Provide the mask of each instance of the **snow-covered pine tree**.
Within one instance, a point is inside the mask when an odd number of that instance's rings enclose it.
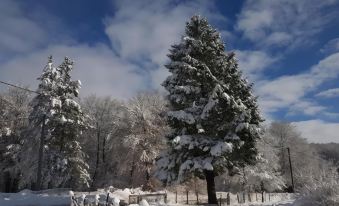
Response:
[[[185,35],[179,44],[173,45],[169,55],[170,63],[166,65],[171,74],[162,84],[169,93],[168,97],[171,107],[168,113],[168,122],[174,132],[168,135],[169,150],[163,154],[157,162],[158,168],[157,176],[163,181],[167,183],[183,181],[193,175],[206,179],[209,204],[217,204],[215,189],[214,177],[225,172],[227,169],[235,171],[239,166],[256,163],[257,151],[255,145],[256,139],[260,137],[260,129],[259,124],[263,121],[258,110],[256,99],[251,92],[251,85],[243,78],[233,53],[227,54],[222,40],[219,33],[209,25],[206,19],[199,16],[193,16],[186,26]]]
[[[58,78],[58,74],[56,70],[53,66],[52,57],[49,58],[48,64],[44,68],[42,75],[38,78],[37,78],[40,82],[37,89],[38,95],[34,97],[30,103],[32,110],[29,116],[29,125],[22,143],[22,149],[20,153],[20,162],[19,166],[22,174],[19,183],[19,188],[25,188],[30,187],[35,189],[40,187],[41,185],[37,186],[37,179],[39,156],[40,142],[43,120],[45,117],[45,123],[49,121],[50,118],[52,118],[52,111],[53,105],[51,100],[56,96],[54,90],[54,86],[56,83]],[[44,156],[48,156],[47,152],[48,138],[44,145]],[[46,165],[49,161],[45,158],[43,158],[43,165]],[[49,171],[44,169],[43,176],[47,175]],[[45,126],[45,133],[49,139],[49,134],[47,134],[47,129]]]
[[[70,74],[73,68],[73,63],[70,59],[66,58],[62,64],[57,68],[53,67],[52,60],[50,57],[48,64],[45,68],[40,78],[40,83],[37,91],[39,94],[33,99],[32,104],[33,110],[30,116],[30,123],[32,128],[31,138],[27,138],[25,143],[26,151],[35,154],[31,160],[26,162],[26,166],[29,172],[27,177],[22,179],[24,183],[34,182],[37,172],[37,158],[38,145],[40,134],[41,126],[45,119],[45,127],[44,131],[45,137],[43,167],[42,173],[43,183],[43,188],[58,187],[68,187],[75,188],[88,187],[90,179],[88,172],[88,166],[85,160],[85,156],[79,143],[78,139],[80,134],[87,126],[84,122],[85,116],[82,111],[80,105],[74,100],[78,95],[81,84],[80,81],[72,81]]]

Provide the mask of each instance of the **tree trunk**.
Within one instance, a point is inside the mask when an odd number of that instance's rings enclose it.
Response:
[[[215,184],[214,180],[215,176],[214,171],[206,170],[204,170],[206,180],[207,184],[208,201],[208,204],[218,204],[216,194]]]
[[[103,138],[102,151],[102,162],[105,163],[105,149],[106,141],[106,137]]]
[[[97,126],[97,148],[96,161],[94,173],[92,179],[92,185],[91,185],[93,188],[96,180],[97,172],[99,164],[100,152],[100,130]]]
[[[130,181],[129,185],[133,188],[133,179],[135,167],[135,162],[134,155],[133,153],[132,167],[131,165],[130,176]]]
[[[37,178],[36,187],[35,189],[38,190],[42,190],[42,177],[43,159],[43,153],[45,142],[45,123],[46,115],[43,115],[42,126],[41,130],[40,143],[39,149],[38,164]]]
[[[146,176],[145,174],[146,180],[146,184],[148,185],[150,181],[150,172],[148,168],[146,170]]]

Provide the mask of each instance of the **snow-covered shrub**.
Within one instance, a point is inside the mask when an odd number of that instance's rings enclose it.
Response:
[[[339,205],[339,177],[338,173],[335,168],[323,169],[321,176],[313,177],[313,181],[309,182],[301,191],[302,195],[300,199],[296,201],[295,205],[300,206],[310,206]]]

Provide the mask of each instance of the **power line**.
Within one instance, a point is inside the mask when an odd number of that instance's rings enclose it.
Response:
[[[0,80],[0,83],[4,84],[8,86],[14,87],[19,89],[27,91],[33,93],[40,94],[42,93],[38,93],[40,92],[35,91],[25,88],[12,84],[5,82]]]

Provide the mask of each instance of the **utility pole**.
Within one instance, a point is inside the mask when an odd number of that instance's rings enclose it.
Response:
[[[41,132],[40,141],[39,154],[38,163],[37,180],[37,184],[36,186],[37,190],[41,190],[42,188],[42,171],[43,153],[45,137],[45,125],[46,115],[44,114],[43,116]]]
[[[293,173],[291,161],[290,154],[290,149],[288,146],[287,148],[289,160],[290,171],[292,186],[292,191],[294,194],[294,186]]]

